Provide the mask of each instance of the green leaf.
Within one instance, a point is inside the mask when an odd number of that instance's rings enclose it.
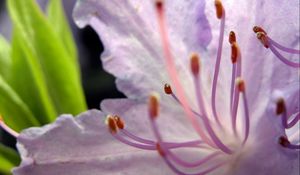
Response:
[[[3,38],[0,34],[0,67],[1,65],[0,71],[0,75],[1,75],[6,79],[8,77],[10,65],[11,64],[10,55],[10,51],[11,49],[9,44],[5,38]]]
[[[78,64],[77,61],[77,51],[76,47],[69,24],[66,18],[66,16],[63,9],[62,1],[60,0],[50,0],[47,7],[48,19],[56,33],[61,39],[64,45],[70,56],[70,58],[73,58],[74,64]]]
[[[43,74],[42,68],[39,63],[38,60],[22,36],[19,30],[15,29],[13,32],[12,43],[12,52],[11,57],[12,61],[11,68],[11,75],[8,82],[11,86],[21,98],[28,106],[37,120],[42,124],[46,124],[52,121],[57,115],[52,101],[48,92],[48,88]]]
[[[7,175],[13,174],[11,172],[11,170],[12,168],[20,164],[20,158],[17,152],[14,150],[8,147],[7,147],[0,143],[0,163],[1,161],[0,168],[0,174]]]
[[[8,3],[9,11],[14,25],[21,33],[21,37],[26,41],[25,44],[32,54],[32,59],[37,59],[36,62],[40,63],[41,69],[46,80],[48,89],[51,97],[54,103],[58,113],[70,113],[75,115],[87,109],[86,106],[82,88],[81,85],[80,75],[77,67],[70,55],[68,51],[64,46],[60,37],[56,34],[53,26],[49,22],[36,3],[32,0],[21,1],[19,0],[9,0]]]
[[[39,125],[39,122],[35,119],[33,115],[26,105],[10,86],[5,81],[1,75],[0,76],[0,113],[4,119],[7,125],[11,127],[17,131],[19,131],[25,128],[35,125]]]

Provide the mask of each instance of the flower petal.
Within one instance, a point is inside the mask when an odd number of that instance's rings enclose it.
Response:
[[[147,151],[140,151],[134,148],[125,145],[115,140],[108,131],[107,127],[104,123],[104,113],[96,110],[92,110],[81,114],[75,118],[70,115],[63,115],[58,118],[55,123],[39,128],[31,128],[23,131],[18,139],[18,148],[22,157],[22,161],[21,165],[13,170],[14,175],[51,175],[55,174],[60,175],[104,174],[121,174],[119,172],[131,174],[157,174],[162,173],[167,174],[171,173],[156,152]]]
[[[89,24],[96,30],[105,46],[105,51],[102,56],[102,59],[105,69],[116,76],[118,88],[129,97],[140,98],[148,96],[149,92],[154,90],[163,93],[162,88],[163,84],[170,81],[166,72],[166,68],[164,62],[159,31],[157,24],[157,19],[153,1],[131,1],[125,0],[121,2],[113,0],[111,1],[101,1],[85,0],[78,3],[73,14],[78,25],[82,27]],[[166,11],[173,53],[176,58],[177,66],[181,79],[187,79],[185,74],[189,73],[188,66],[188,59],[191,51],[200,51],[204,49],[210,41],[211,38],[210,29],[204,13],[205,1],[171,1],[167,1],[166,7]]]
[[[150,139],[155,140],[151,127],[149,120],[148,112],[148,108],[147,104],[143,103],[143,102],[125,99],[114,99],[112,100],[104,100],[101,104],[101,109],[107,113],[112,114],[116,114],[122,117],[125,121],[126,127],[129,131],[138,135],[142,137]],[[192,128],[192,127],[185,117],[183,111],[177,110],[179,111],[168,110],[171,108],[163,107],[160,108],[160,113],[158,119],[157,117],[158,126],[166,141],[187,141],[193,139],[195,140],[199,138],[195,133]]]

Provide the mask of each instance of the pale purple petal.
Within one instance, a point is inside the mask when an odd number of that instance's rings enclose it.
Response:
[[[40,128],[31,128],[23,131],[18,139],[18,148],[21,154],[22,160],[21,165],[13,170],[14,175],[75,175],[90,174],[94,175],[111,174],[120,174],[121,172],[125,174],[156,174],[160,173],[167,174],[171,173],[155,151],[141,151],[118,142],[112,137],[106,125],[104,124],[105,114],[96,110],[92,110],[81,114],[75,118],[70,115],[63,115],[56,120],[58,121]]]
[[[117,87],[128,96],[133,98],[137,97],[141,98],[146,96],[152,91],[162,92],[162,88],[165,82],[170,83],[164,64],[164,61],[156,15],[153,1],[101,1],[85,0],[78,3],[74,13],[75,20],[79,26],[91,25],[99,35],[105,47],[105,51],[102,56],[102,59],[105,69],[117,77]],[[188,60],[191,51],[203,51],[211,39],[210,29],[204,13],[204,9],[205,5],[204,1],[172,1],[166,10],[168,20],[170,23],[169,31],[174,55],[177,60],[177,67],[180,72],[182,79],[189,79]]]

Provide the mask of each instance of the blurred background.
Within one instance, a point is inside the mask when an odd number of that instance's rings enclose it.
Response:
[[[72,11],[76,0],[64,0],[63,3],[65,11],[75,39],[78,50],[79,59],[81,71],[82,81],[83,86],[87,104],[89,109],[95,108],[99,109],[99,104],[103,99],[112,98],[120,98],[125,96],[117,90],[115,84],[114,85],[115,80],[113,76],[107,73],[103,70],[102,65],[100,59],[100,55],[103,50],[103,46],[97,35],[92,28],[88,27],[81,29],[78,28],[73,21],[72,16]],[[11,36],[11,23],[8,14],[7,15],[6,2],[8,0],[0,0],[0,34],[9,40]],[[0,128],[0,141],[6,145],[15,148],[15,140],[2,130]],[[41,7],[45,9],[48,0],[37,0]]]

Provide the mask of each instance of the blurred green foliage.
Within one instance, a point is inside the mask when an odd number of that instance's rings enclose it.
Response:
[[[12,39],[10,43],[0,36],[0,115],[2,115],[6,124],[17,131],[34,126],[40,126],[52,122],[59,114],[68,113],[75,115],[87,109],[81,82],[76,47],[69,25],[66,19],[61,0],[49,0],[46,14],[41,10],[35,0],[7,0],[7,6],[13,26]],[[9,174],[11,168],[19,164],[19,158],[17,153],[13,150],[0,144],[0,174]]]

